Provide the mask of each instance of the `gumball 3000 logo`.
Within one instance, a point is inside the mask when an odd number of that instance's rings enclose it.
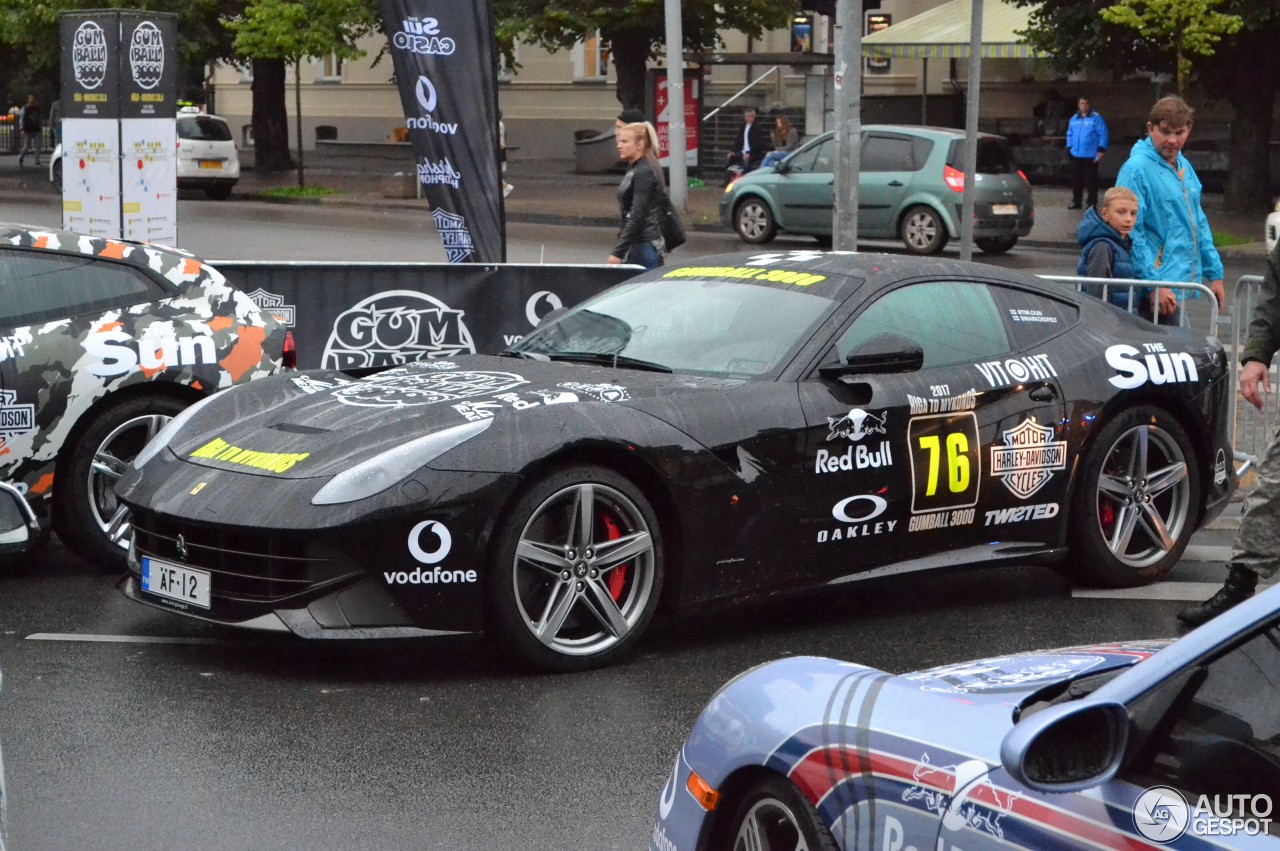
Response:
[[[134,29],[129,46],[129,61],[133,79],[141,88],[149,90],[155,87],[160,81],[163,75],[165,60],[163,38],[160,30],[151,21],[143,21]]]
[[[337,317],[323,353],[322,367],[340,370],[393,366],[436,357],[446,357],[476,351],[471,335],[463,319],[463,311],[453,309],[435,298],[413,291],[388,291],[366,298]]]
[[[85,89],[94,89],[101,85],[105,78],[108,64],[108,49],[105,33],[99,25],[92,21],[86,21],[77,28],[72,39],[71,58],[75,82]]]

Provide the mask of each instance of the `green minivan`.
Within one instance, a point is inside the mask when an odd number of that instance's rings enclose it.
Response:
[[[858,237],[869,239],[900,239],[911,254],[935,254],[959,233],[964,182],[965,134],[959,129],[896,125],[866,125],[862,130],[858,209]],[[727,185],[720,204],[720,219],[749,244],[769,243],[779,231],[812,235],[824,242],[832,237],[836,148],[834,134],[827,133],[810,140],[774,167],[756,169]],[[1031,230],[1035,218],[1030,184],[1014,162],[1006,139],[985,133],[978,137],[974,242],[984,253],[1003,254]]]

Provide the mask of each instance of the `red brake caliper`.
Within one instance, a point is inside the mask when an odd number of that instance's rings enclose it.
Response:
[[[620,599],[626,581],[628,566],[624,564],[614,569],[609,575],[607,586],[612,598],[616,601]],[[602,521],[606,531],[606,540],[616,540],[622,536],[618,526],[609,515],[602,515]]]
[[[1104,530],[1110,531],[1112,529],[1116,519],[1115,512],[1115,507],[1110,498],[1102,498],[1099,512],[1100,516],[1099,519]]]

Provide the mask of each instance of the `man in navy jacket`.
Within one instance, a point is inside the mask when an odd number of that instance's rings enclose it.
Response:
[[[1086,188],[1089,207],[1096,207],[1098,191],[1098,166],[1108,146],[1109,140],[1107,127],[1102,117],[1092,109],[1089,99],[1082,97],[1078,101],[1078,111],[1069,121],[1066,136],[1066,146],[1069,156],[1072,181],[1072,203],[1069,209],[1081,209],[1082,197]]]

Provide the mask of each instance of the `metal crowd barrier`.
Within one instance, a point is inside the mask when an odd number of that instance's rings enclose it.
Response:
[[[1238,474],[1257,466],[1280,420],[1280,393],[1263,394],[1263,407],[1259,411],[1237,394],[1236,403],[1232,409],[1232,439]],[[1256,275],[1243,275],[1237,281],[1231,311],[1236,320],[1228,349],[1228,356],[1231,362],[1233,388],[1238,386],[1239,355],[1248,335],[1248,330],[1264,277]],[[1267,365],[1273,387],[1277,384],[1276,367],[1274,363]]]
[[[1230,367],[1233,402],[1230,408],[1229,432],[1231,436],[1236,473],[1240,475],[1256,466],[1280,420],[1280,392],[1260,412],[1242,399],[1236,390],[1239,370],[1238,355],[1244,340],[1262,279],[1254,274],[1239,277],[1230,309],[1223,315],[1219,316],[1217,298],[1206,285],[1186,282],[1154,281],[1040,275],[1042,279],[1074,286],[1078,290],[1106,299],[1113,290],[1127,291],[1130,311],[1135,313],[1140,289],[1164,287],[1189,293],[1193,291],[1203,293],[1206,299],[1199,304],[1190,299],[1182,299],[1182,321],[1184,326],[1198,328],[1223,341]],[[1273,383],[1277,380],[1272,365]]]

